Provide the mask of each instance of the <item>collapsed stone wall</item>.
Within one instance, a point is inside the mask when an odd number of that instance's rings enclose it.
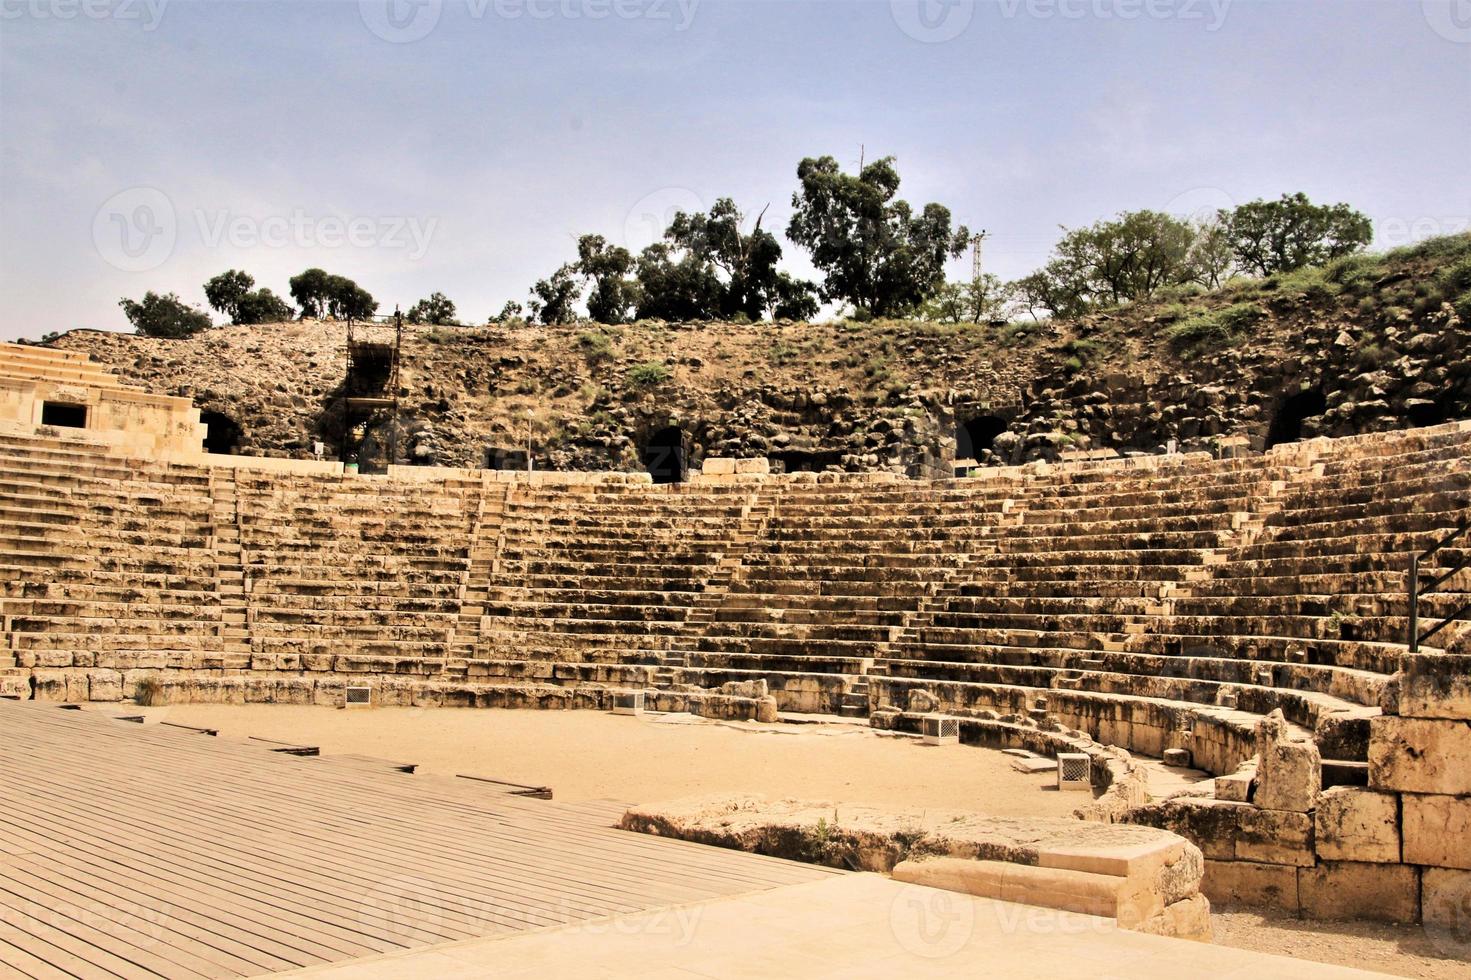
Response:
[[[396,411],[381,409],[357,420],[364,465],[404,464],[525,469],[528,444],[538,469],[644,471],[655,436],[672,433],[684,467],[698,467],[705,457],[768,458],[776,473],[801,470],[890,471],[914,477],[948,476],[957,458],[1011,464],[1081,452],[1222,451],[1223,441],[1259,451],[1272,441],[1373,432],[1471,418],[1471,328],[1452,304],[1430,302],[1443,272],[1434,263],[1406,261],[1338,296],[1319,283],[1294,290],[1266,281],[1249,297],[1256,319],[1247,333],[1212,348],[1183,350],[1170,334],[1182,317],[1210,314],[1243,297],[1229,291],[1054,322],[993,325],[919,323],[671,323],[406,329]],[[213,329],[182,341],[81,330],[52,341],[58,347],[83,352],[149,389],[190,398],[224,429],[235,426],[230,452],[306,459],[318,441],[334,459],[343,444],[347,325],[335,321]],[[1421,294],[1413,311],[1397,306],[1403,295]]]
[[[1342,783],[1327,780],[1316,745],[1288,737],[1279,716],[1265,719],[1258,725],[1256,754],[1235,773],[1215,781],[1214,797],[1181,797],[1133,809],[1122,815],[1125,821],[1171,830],[1198,844],[1206,858],[1205,893],[1213,902],[1275,907],[1316,919],[1368,918],[1401,923],[1423,922],[1429,932],[1444,939],[1451,955],[1465,955],[1471,922],[1471,667],[1471,657],[1445,654],[1407,654],[1381,705],[1383,714],[1370,720],[1368,763]]]

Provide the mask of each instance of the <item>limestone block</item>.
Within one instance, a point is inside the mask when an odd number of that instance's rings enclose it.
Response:
[[[764,475],[770,473],[770,460],[764,457],[735,460],[735,473],[745,475]]]
[[[1274,864],[1310,866],[1314,863],[1313,836],[1313,816],[1303,812],[1246,807],[1240,810],[1238,818],[1238,835],[1235,848],[1236,857],[1241,860]]]
[[[1215,905],[1238,905],[1275,908],[1295,912],[1299,909],[1298,870],[1295,866],[1268,864],[1246,861],[1219,861],[1207,860],[1202,888],[1203,893]]]
[[[122,675],[119,671],[108,669],[95,669],[86,672],[87,699],[92,701],[111,702],[121,701],[123,697]]]
[[[1134,927],[1134,931],[1210,943],[1213,937],[1210,913],[1210,903],[1205,895],[1197,894],[1169,905],[1156,915]]]
[[[736,459],[726,457],[707,457],[703,460],[701,472],[706,475],[726,475],[735,473]]]
[[[1315,814],[1315,845],[1318,856],[1323,860],[1371,863],[1398,863],[1400,859],[1400,839],[1397,795],[1365,789],[1341,786],[1324,791],[1319,797]]]
[[[1317,746],[1310,742],[1276,741],[1260,747],[1260,760],[1254,801],[1258,806],[1273,810],[1310,811],[1321,789],[1322,780],[1321,760]]]
[[[1471,797],[1406,794],[1401,797],[1402,805],[1403,861],[1411,864],[1471,870]]]
[[[1396,923],[1412,923],[1419,920],[1419,869],[1407,865],[1346,862],[1325,862],[1314,867],[1299,869],[1299,892],[1302,914],[1306,917],[1325,920],[1364,919]]]
[[[1398,698],[1398,715],[1415,718],[1471,719],[1471,659],[1465,656],[1436,654],[1407,654],[1402,657]]]
[[[1464,958],[1471,954],[1471,871],[1437,868],[1424,868],[1422,875],[1422,915],[1426,934],[1442,952],[1450,956]]]
[[[1372,719],[1369,752],[1369,785],[1374,788],[1410,793],[1471,795],[1471,767],[1465,763],[1471,756],[1471,721],[1384,716]]]

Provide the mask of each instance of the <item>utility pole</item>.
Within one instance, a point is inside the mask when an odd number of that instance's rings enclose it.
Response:
[[[982,276],[982,249],[983,241],[988,235],[987,230],[983,229],[971,238],[973,271],[972,278],[973,282],[979,282]]]

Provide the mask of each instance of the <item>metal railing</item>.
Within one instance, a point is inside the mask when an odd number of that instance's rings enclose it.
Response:
[[[1471,611],[1471,601],[1466,602],[1441,621],[1422,633],[1420,627],[1419,604],[1422,597],[1438,591],[1451,578],[1471,567],[1471,561],[1463,560],[1454,567],[1422,586],[1420,569],[1421,565],[1466,534],[1471,526],[1464,518],[1455,530],[1421,554],[1411,556],[1408,577],[1408,618],[1407,645],[1410,653],[1417,653],[1420,646],[1452,623],[1467,616]]]

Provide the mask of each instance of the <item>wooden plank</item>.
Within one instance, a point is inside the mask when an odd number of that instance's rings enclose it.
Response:
[[[24,975],[228,977],[347,959],[375,952],[634,912],[820,878],[830,871],[752,855],[622,832],[611,826],[624,808],[612,800],[567,804],[508,795],[466,780],[401,773],[369,758],[294,757],[239,740],[208,737],[184,728],[123,723],[90,711],[63,711],[35,703],[5,702],[0,714],[0,854],[13,854],[0,864],[0,910],[14,921],[0,935],[0,966]],[[75,923],[38,914],[53,906],[82,910]]]

